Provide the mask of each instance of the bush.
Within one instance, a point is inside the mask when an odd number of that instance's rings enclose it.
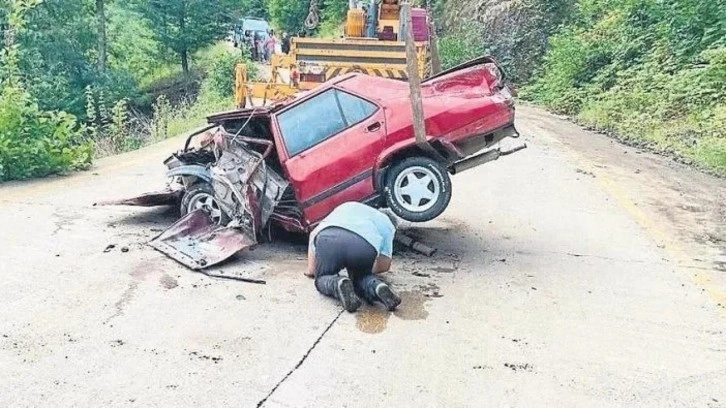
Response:
[[[552,110],[569,114],[588,126],[613,134],[621,140],[665,153],[713,172],[726,175],[726,35],[726,9],[706,0],[577,0],[578,12],[571,23],[564,27],[552,38],[540,72],[535,81],[521,92],[521,96],[543,105]]]
[[[442,68],[447,69],[455,66],[484,54],[485,50],[481,42],[473,41],[465,36],[455,35],[448,35],[438,40],[438,45]]]
[[[523,96],[536,101],[558,112],[571,114],[577,112],[582,104],[585,92],[583,92],[583,78],[587,71],[588,45],[581,40],[577,31],[572,30],[556,36],[552,39],[550,52],[545,57],[543,63],[544,70],[538,81],[529,88],[524,90]]]
[[[200,69],[205,72],[206,76],[203,86],[209,87],[209,91],[215,92],[219,96],[231,98],[234,94],[236,73],[235,75],[235,68],[237,64],[244,63],[248,65],[248,75],[252,78],[256,77],[257,73],[257,67],[251,61],[249,54],[244,50],[230,50],[224,43],[199,56],[199,60]]]
[[[9,2],[7,26],[10,36],[6,38],[6,47],[0,51],[0,129],[0,181],[17,180],[44,176],[68,170],[88,168],[93,158],[93,144],[85,139],[83,127],[79,126],[74,116],[63,111],[45,111],[39,108],[38,103],[24,87],[20,74],[20,47],[15,43],[13,34],[23,30],[26,22],[24,18],[26,12],[34,7],[39,2]]]
[[[45,112],[40,110],[29,94],[18,85],[5,84],[0,92],[0,181],[25,179],[44,176],[69,170],[84,169],[90,166],[93,156],[93,143],[85,141],[83,128],[79,126],[74,116],[64,112]]]

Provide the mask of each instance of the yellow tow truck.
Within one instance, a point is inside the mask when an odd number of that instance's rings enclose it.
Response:
[[[270,101],[280,100],[302,91],[311,89],[337,76],[353,72],[360,72],[368,75],[407,80],[406,44],[403,37],[408,19],[402,15],[401,0],[363,0],[367,3],[361,6],[359,1],[350,0],[344,38],[334,39],[295,37],[291,39],[290,54],[272,54],[270,78],[265,82],[250,81],[246,64],[239,64],[236,69],[236,82],[235,99],[238,107],[243,108],[254,98]],[[426,10],[413,8],[411,18],[421,77],[428,77],[431,71],[430,33],[432,32]],[[317,0],[311,0],[311,19],[316,26]]]

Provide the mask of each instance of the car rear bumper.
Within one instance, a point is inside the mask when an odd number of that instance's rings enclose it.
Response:
[[[460,160],[478,153],[485,149],[495,145],[507,137],[516,138],[521,136],[512,123],[491,132],[484,134],[475,135],[463,140],[457,141],[452,144],[456,150],[456,154]]]
[[[487,150],[481,153],[456,162],[449,167],[449,172],[454,175],[492,161],[498,160],[501,156],[506,156],[527,148],[527,144],[523,144],[509,149],[508,150],[494,149]]]

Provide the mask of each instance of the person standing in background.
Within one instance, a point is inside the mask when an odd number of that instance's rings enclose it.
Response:
[[[290,53],[291,45],[291,39],[286,31],[285,33],[284,31],[282,38],[282,53],[284,54],[288,54]]]
[[[253,47],[254,51],[253,59],[256,61],[260,62],[264,62],[264,49],[262,40],[258,32],[255,32],[254,35]]]
[[[254,58],[254,40],[251,31],[247,30],[244,33],[243,47],[249,52],[250,57]]]
[[[266,62],[270,63],[272,55],[275,53],[275,49],[278,41],[273,30],[272,29],[268,31],[268,37],[265,43],[266,58]]]

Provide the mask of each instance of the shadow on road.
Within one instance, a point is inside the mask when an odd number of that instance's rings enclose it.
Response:
[[[111,222],[117,225],[133,227],[156,228],[166,228],[171,225],[180,218],[178,208],[172,207],[158,207],[154,208],[132,208],[134,212],[121,214]]]

